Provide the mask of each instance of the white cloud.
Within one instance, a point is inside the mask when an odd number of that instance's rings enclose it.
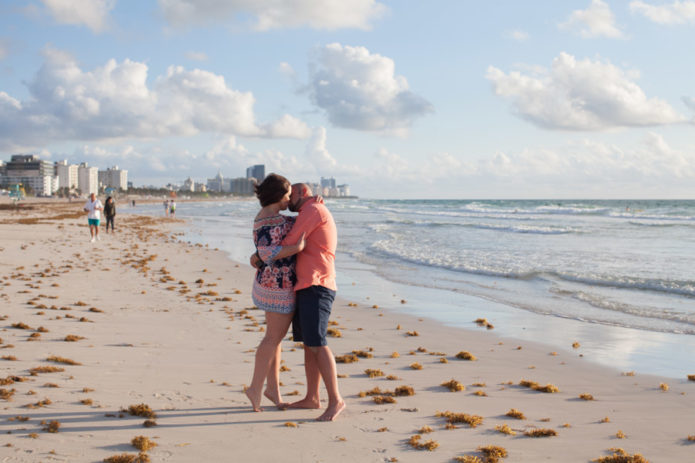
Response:
[[[185,53],[185,57],[190,60],[203,62],[208,60],[208,57],[206,53],[202,52],[196,52],[190,51]]]
[[[682,24],[690,22],[695,22],[695,1],[680,1],[676,0],[672,4],[656,5],[652,5],[643,1],[631,1],[630,8],[632,12],[641,14],[650,20],[657,23],[667,25],[678,24]]]
[[[108,15],[115,5],[116,0],[41,0],[42,2],[56,21],[62,24],[77,25],[84,25],[96,33],[102,32],[106,29],[108,22]]]
[[[293,77],[295,76],[295,71],[292,66],[289,63],[285,62],[281,62],[279,66],[279,71],[283,74]]]
[[[269,125],[264,127],[264,130],[267,135],[272,138],[293,138],[304,139],[311,136],[311,129],[302,121],[292,116],[286,114],[276,121]]]
[[[636,77],[636,72],[627,72],[607,62],[574,59],[570,54],[562,53],[553,60],[551,69],[544,75],[534,77],[515,72],[506,73],[492,66],[488,68],[487,77],[492,83],[496,94],[511,100],[515,112],[521,117],[543,128],[573,130],[603,130],[620,127],[651,126],[684,122],[685,118],[664,101],[656,98],[647,98],[641,88],[631,79]]]
[[[615,25],[615,18],[610,6],[601,0],[592,0],[590,6],[584,10],[577,10],[573,11],[567,21],[559,24],[560,29],[574,30],[578,30],[581,36],[587,38],[603,37],[612,38],[619,38],[623,37],[623,32]]]
[[[521,42],[526,40],[529,38],[529,34],[525,31],[517,29],[518,30],[514,30],[510,31],[506,34],[508,38]]]
[[[387,9],[383,4],[373,0],[200,0],[157,0],[166,20],[172,25],[177,27],[225,21],[241,16],[249,15],[255,18],[254,28],[264,31],[273,29],[307,27],[330,30],[345,28],[370,29],[371,22],[384,15]]]
[[[312,136],[306,147],[305,153],[307,158],[317,171],[325,175],[327,175],[333,172],[337,165],[336,159],[331,155],[326,146],[326,129],[323,127],[319,127],[314,129]]]
[[[313,102],[327,113],[329,119],[335,126],[370,131],[396,132],[409,128],[415,119],[433,111],[432,104],[409,90],[408,81],[402,76],[395,75],[395,65],[392,59],[376,54],[371,54],[365,47],[352,47],[333,43],[318,50],[316,61],[311,72],[310,92]]]
[[[125,59],[121,64],[112,59],[103,66],[90,71],[83,71],[68,53],[50,49],[45,52],[45,62],[29,84],[30,97],[25,101],[19,101],[6,93],[0,91],[0,148],[23,146],[35,147],[55,140],[100,140],[130,138],[153,138],[171,136],[189,136],[203,132],[245,136],[305,138],[310,132],[304,123],[289,115],[282,116],[278,121],[259,126],[255,121],[254,106],[255,100],[252,92],[241,92],[228,87],[223,76],[199,69],[189,70],[175,66],[170,67],[166,74],[155,79],[151,87],[147,86],[148,68],[146,64]]]
[[[508,178],[513,177],[530,185],[535,183],[535,179],[554,179],[558,184],[564,181],[579,191],[578,185],[589,184],[606,186],[614,182],[627,183],[638,186],[644,182],[657,185],[667,179],[695,179],[695,153],[674,149],[658,134],[649,131],[644,138],[634,146],[622,147],[586,139],[571,143],[559,148],[527,148],[517,153],[509,153],[497,152],[492,158],[481,160],[479,164],[479,174],[485,176]]]

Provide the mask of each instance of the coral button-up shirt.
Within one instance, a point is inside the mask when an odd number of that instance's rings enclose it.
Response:
[[[295,244],[303,233],[305,233],[306,245],[303,251],[297,254],[296,265],[297,282],[294,288],[296,291],[316,285],[336,291],[335,254],[337,243],[337,229],[332,216],[324,204],[316,202],[313,198],[308,200],[301,206],[294,225],[281,244],[288,245]]]

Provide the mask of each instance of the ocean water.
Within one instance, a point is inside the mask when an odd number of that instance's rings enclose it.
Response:
[[[337,260],[339,294],[419,316],[427,316],[451,325],[474,327],[472,320],[481,316],[489,318],[500,335],[543,342],[567,350],[575,339],[582,344],[582,352],[587,358],[619,368],[683,378],[695,372],[695,201],[670,201],[415,200],[326,200],[337,222],[339,237]],[[191,220],[186,241],[203,242],[227,251],[233,259],[246,262],[253,249],[250,229],[259,204],[254,200],[179,204],[176,215]],[[141,212],[161,213],[161,207],[147,206]]]

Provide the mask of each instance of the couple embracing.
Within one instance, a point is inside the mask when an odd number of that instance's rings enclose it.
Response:
[[[318,417],[318,421],[332,421],[347,407],[339,392],[335,360],[326,340],[328,321],[336,291],[334,259],[337,242],[337,230],[332,216],[321,200],[314,197],[308,185],[302,183],[291,185],[286,178],[276,174],[270,174],[254,189],[262,207],[254,221],[253,236],[257,251],[251,258],[251,264],[257,268],[252,294],[255,305],[266,312],[266,328],[265,335],[256,352],[254,372],[251,384],[245,391],[255,411],[261,411],[261,402],[263,395],[280,408],[321,408],[319,389],[322,377],[328,394],[328,405],[323,414]],[[307,391],[303,399],[293,403],[283,403],[279,387],[279,374],[281,359],[281,343],[292,322],[294,341],[303,343]],[[279,211],[288,209],[299,214],[295,217],[281,215]]]

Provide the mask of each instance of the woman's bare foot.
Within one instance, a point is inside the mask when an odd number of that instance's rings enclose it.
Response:
[[[271,393],[268,389],[266,389],[263,395],[272,402],[274,403],[277,408],[283,410],[287,408],[289,404],[283,402],[281,397],[279,393],[275,394]]]
[[[245,393],[251,403],[254,411],[257,412],[263,411],[260,406],[261,398],[261,391],[259,390],[257,391],[249,387],[244,390]]]
[[[301,409],[317,409],[321,408],[321,404],[319,399],[314,400],[306,397],[304,399],[291,403],[286,408]]]
[[[340,401],[335,404],[331,405],[330,404],[324,413],[315,420],[319,421],[331,421],[335,420],[338,416],[346,407],[345,401]]]

